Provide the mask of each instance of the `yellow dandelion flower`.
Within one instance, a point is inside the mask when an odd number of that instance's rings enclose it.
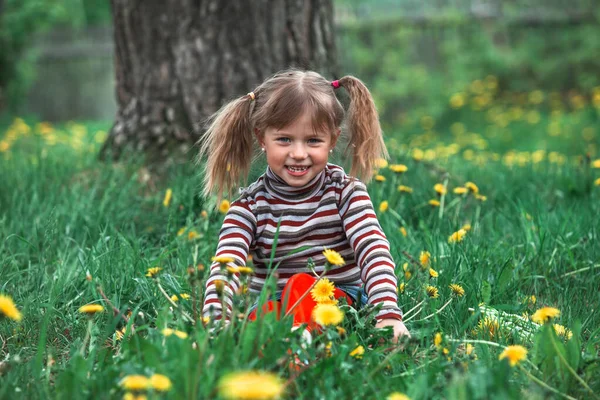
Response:
[[[351,351],[349,355],[352,357],[354,357],[356,359],[362,359],[363,356],[365,352],[364,346],[360,345],[355,348],[355,349]]]
[[[461,195],[468,193],[469,190],[465,187],[457,187],[453,189],[453,193]]]
[[[432,298],[437,298],[439,297],[439,293],[437,288],[434,286],[428,285],[426,288],[426,292],[429,297]]]
[[[450,235],[448,239],[448,243],[456,243],[462,241],[467,233],[467,231],[463,229],[459,229],[459,230]]]
[[[179,300],[178,296],[174,294],[170,297],[171,301],[176,302]]]
[[[413,189],[410,187],[403,185],[399,185],[397,188],[398,191],[400,192],[409,193],[413,193]]]
[[[319,324],[323,326],[332,325],[338,325],[342,322],[344,318],[344,314],[336,305],[322,304],[318,304],[313,311],[313,317],[315,321]]]
[[[191,296],[189,294],[185,293],[180,293],[179,297],[180,295],[180,299],[181,298],[185,300],[191,299],[190,298]]]
[[[378,158],[375,163],[377,168],[386,168],[388,165],[388,161],[383,158]]]
[[[433,269],[434,268],[429,268],[429,272],[430,278],[437,278],[439,276],[438,272]]]
[[[477,185],[475,183],[471,182],[466,182],[464,186],[471,192],[475,194],[479,193],[479,189]]]
[[[147,390],[150,386],[150,380],[146,376],[140,375],[127,375],[121,380],[119,384],[123,389],[132,391],[136,392],[139,391],[143,391]]]
[[[150,387],[151,385],[154,390],[161,392],[165,392],[170,390],[172,386],[171,380],[166,376],[161,374],[153,374],[150,378]]]
[[[510,366],[513,367],[522,361],[526,360],[527,356],[527,350],[523,346],[519,345],[513,345],[505,348],[503,352],[499,355],[499,360],[508,359]]]
[[[571,331],[562,325],[558,324],[553,324],[553,328],[556,334],[566,340],[570,340],[571,339],[573,335]]]
[[[531,295],[531,296],[525,298],[525,302],[529,305],[535,305],[537,301],[537,299],[535,295]]]
[[[400,227],[399,229],[400,233],[404,236],[402,237],[407,237],[408,234],[406,228],[404,227]]]
[[[334,294],[335,289],[335,285],[330,281],[326,277],[321,279],[320,278],[311,291],[311,297],[318,303],[329,300]]]
[[[461,229],[467,231],[467,232],[471,230],[472,229],[471,224],[467,223],[463,225]]]
[[[242,275],[249,275],[253,273],[254,271],[251,267],[245,266],[241,266],[239,267],[238,268],[238,272]]]
[[[186,339],[188,336],[189,335],[185,332],[177,330],[170,328],[164,328],[161,332],[164,336],[168,337],[169,336],[174,335],[181,339]]]
[[[216,257],[212,257],[211,260],[212,262],[216,262],[221,264],[225,264],[234,262],[234,258],[233,257],[225,256],[214,256]]]
[[[215,289],[217,293],[217,295],[222,296],[224,291],[225,283],[223,280],[218,279],[214,281],[214,283]]]
[[[482,201],[483,202],[487,201],[487,196],[478,194],[475,194],[475,198],[478,200]]]
[[[121,329],[117,329],[115,332],[115,339],[118,341],[122,340],[125,337],[126,327],[122,327]]]
[[[379,211],[383,213],[386,212],[389,206],[388,201],[383,201],[380,203],[379,210]]]
[[[200,214],[201,218],[206,219],[208,218],[208,212],[206,210],[202,210]]]
[[[338,266],[343,266],[345,262],[341,255],[336,251],[328,249],[324,249],[323,253],[322,253],[326,259],[331,265]]]
[[[410,280],[412,276],[412,272],[410,270],[406,270],[404,273],[405,279],[406,281]]]
[[[598,178],[594,181],[594,185],[596,186],[600,186],[600,178]]]
[[[410,400],[410,398],[406,395],[402,393],[396,392],[394,392],[387,396],[386,400]]]
[[[467,344],[466,347],[466,354],[469,355],[473,354],[474,350],[474,346],[470,344]]]
[[[183,227],[179,229],[177,233],[177,236],[180,236],[184,234],[187,228],[185,227]]]
[[[403,281],[397,288],[397,293],[404,293],[405,291],[406,285]]]
[[[593,168],[600,168],[600,159],[595,159],[597,160],[594,160],[591,164]]]
[[[79,312],[83,314],[91,315],[102,312],[104,311],[104,307],[102,305],[96,304],[88,304],[79,308]]]
[[[188,240],[191,241],[195,239],[200,237],[201,235],[197,232],[194,230],[192,230],[188,232]]]
[[[434,339],[434,344],[436,348],[439,348],[441,345],[443,340],[442,339],[442,334],[439,332],[435,334]]]
[[[4,295],[0,295],[0,317],[5,317],[13,320],[18,322],[22,320],[22,315],[17,308],[14,303],[11,297]]]
[[[478,331],[483,333],[491,338],[497,337],[500,333],[500,326],[498,320],[490,317],[486,317],[478,322]]]
[[[219,206],[219,212],[221,212],[223,214],[227,213],[229,211],[230,207],[230,202],[227,200],[222,200]]]
[[[385,176],[378,174],[375,176],[375,180],[378,182],[384,182],[386,180]]]
[[[247,371],[245,372],[239,372],[231,373],[221,378],[218,384],[218,389],[219,393],[223,398],[231,400],[265,400],[278,398],[283,394],[284,388],[283,382],[275,375],[269,372],[257,371]]]
[[[452,108],[454,109],[458,109],[464,106],[465,102],[465,98],[463,93],[457,93],[453,95],[452,95],[449,101]]]
[[[148,277],[154,278],[158,276],[159,272],[163,269],[160,267],[152,267],[147,270],[146,275]]]
[[[434,191],[438,193],[439,196],[444,195],[447,193],[447,189],[446,188],[443,184],[439,183],[438,183],[434,185]]]
[[[432,199],[430,200],[429,200],[428,204],[432,206],[433,207],[439,207],[441,203],[437,200],[436,199]]]
[[[550,307],[542,307],[535,312],[531,317],[532,321],[541,324],[543,324],[560,315],[560,311],[556,308]]]
[[[163,203],[164,207],[168,207],[170,205],[172,198],[172,189],[168,188],[165,193],[164,200],[163,198]]]
[[[449,287],[451,290],[452,294],[456,295],[456,296],[460,297],[464,296],[465,292],[464,288],[461,285],[457,284],[450,284]]]
[[[421,251],[419,259],[420,259],[420,262],[423,267],[428,267],[430,264],[431,256],[430,252],[426,251]]]
[[[396,173],[401,173],[399,174],[406,172],[408,169],[406,165],[400,164],[394,164],[389,166],[389,169]]]

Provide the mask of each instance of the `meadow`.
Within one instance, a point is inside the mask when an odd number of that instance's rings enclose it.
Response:
[[[0,367],[0,399],[35,398],[153,399],[212,398],[389,399],[600,398],[600,248],[598,241],[600,222],[600,87],[585,93],[498,93],[494,76],[487,76],[448,96],[445,113],[436,119],[425,114],[403,113],[385,134],[391,159],[381,164],[368,188],[397,265],[399,303],[412,338],[395,345],[389,341],[390,331],[374,330],[373,309],[356,310],[341,304],[344,318],[340,325],[327,326],[309,348],[301,347],[299,332],[291,332],[289,319],[277,323],[271,315],[257,322],[247,323],[244,313],[255,298],[243,293],[237,294],[234,323],[219,332],[218,324],[200,317],[203,289],[226,204],[199,197],[201,179],[194,164],[172,166],[165,177],[157,178],[138,161],[103,163],[96,157],[111,122],[72,122],[55,125],[30,118],[4,118],[0,127],[0,292]],[[307,363],[293,365],[295,353]],[[246,383],[250,384],[244,393],[235,392]]]

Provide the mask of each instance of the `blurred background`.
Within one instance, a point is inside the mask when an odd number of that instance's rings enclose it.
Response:
[[[597,154],[600,129],[597,124],[600,107],[600,8],[597,0],[442,0],[430,1],[408,0],[334,0],[333,5],[336,68],[331,68],[336,75],[353,74],[365,81],[375,97],[386,133],[394,145],[403,150],[416,149],[417,155],[432,159],[458,154],[469,160],[503,159],[507,162],[527,163],[547,158],[551,152],[553,161],[564,162],[564,154]],[[69,121],[92,121],[102,128],[89,133],[100,143],[111,129],[118,111],[115,83],[113,19],[110,2],[95,0],[4,0],[0,5],[0,137],[5,136],[0,149],[6,152],[16,140],[7,140],[6,134],[17,118],[22,118],[28,126],[42,122],[56,126]]]

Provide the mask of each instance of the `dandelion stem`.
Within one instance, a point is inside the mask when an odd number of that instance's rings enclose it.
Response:
[[[517,366],[527,375],[527,377],[539,385],[554,393],[559,395],[560,396],[570,400],[576,400],[576,399],[563,393],[552,387],[547,384],[534,376],[522,366],[521,365]]]
[[[411,312],[423,304],[425,300],[423,300],[411,309],[409,310],[405,313],[404,312],[404,317],[408,317],[409,314],[411,314]]]
[[[415,322],[419,322],[424,321],[438,314],[452,302],[453,298],[452,298],[446,302],[442,307],[432,314],[431,314],[427,316],[422,319],[414,321]],[[405,321],[412,319],[410,318]],[[413,317],[417,315],[416,313]]]
[[[157,285],[159,289],[163,295],[171,305],[175,308],[179,308],[177,304],[170,298],[158,280],[156,280]],[[184,310],[180,310],[182,316],[190,322],[193,323],[195,322],[193,318],[187,314]]]
[[[574,271],[569,272],[562,275],[561,276],[561,277],[565,277],[577,274],[578,273],[586,271],[591,269],[600,268],[600,264],[598,265],[596,265],[579,269]]]
[[[101,296],[105,301],[113,310],[113,312],[115,316],[120,315],[125,321],[127,323],[129,322],[129,318],[120,312],[120,310],[115,307],[112,303],[107,297],[100,286],[97,286],[97,289]]]
[[[84,356],[85,358],[85,352],[87,345],[90,340],[91,336],[91,332],[93,327],[93,317],[89,316],[91,317],[88,317],[88,323],[86,331],[86,334],[84,338],[82,346],[80,351],[83,357]]]
[[[580,382],[583,387],[589,391],[594,398],[598,399],[600,398],[594,392],[587,384],[572,368],[564,357],[559,350],[556,343],[554,333],[551,337],[551,341],[554,349],[556,353],[561,361],[565,366],[570,373]]]

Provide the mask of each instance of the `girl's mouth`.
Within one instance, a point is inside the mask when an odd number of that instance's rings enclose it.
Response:
[[[289,173],[294,176],[301,176],[307,173],[307,172],[310,167],[306,166],[307,167],[299,167],[287,166],[286,164],[286,168]]]

